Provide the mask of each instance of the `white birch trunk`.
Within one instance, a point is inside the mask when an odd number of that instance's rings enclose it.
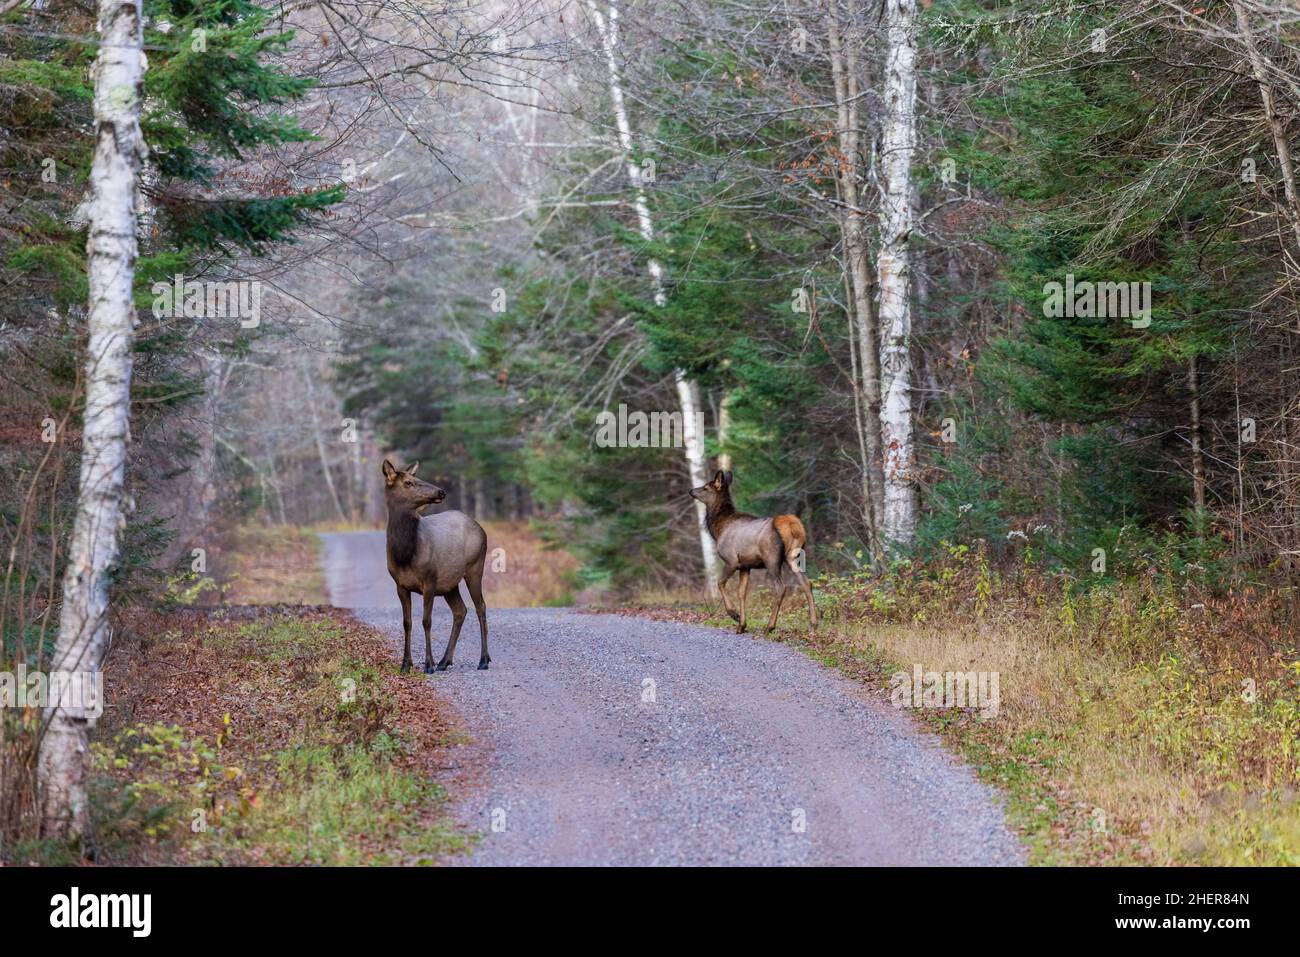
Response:
[[[728,445],[731,422],[729,406],[730,393],[724,392],[719,403],[717,417],[717,439],[720,450],[717,460],[718,469],[724,471],[730,471],[732,467],[732,459],[728,449]]]
[[[124,473],[129,435],[129,410],[135,311],[132,288],[137,247],[137,181],[144,153],[139,117],[144,69],[141,0],[99,0],[100,48],[95,68],[95,141],[91,174],[92,199],[88,238],[89,309],[85,407],[79,498],[64,580],[62,608],[53,671],[98,672],[109,641],[108,604],[109,571],[118,558],[120,529],[123,522]],[[95,709],[51,702],[39,757],[45,834],[74,840],[87,834],[88,822],[84,777],[88,734],[95,721]]]
[[[641,169],[634,156],[634,147],[618,62],[618,10],[612,3],[607,5],[607,12],[603,14],[594,0],[587,0],[587,6],[600,33],[607,64],[609,90],[624,163],[633,191],[634,206],[641,236],[648,242],[654,240],[654,229],[646,198]],[[702,408],[699,386],[681,370],[677,370],[675,378],[683,426],[684,449],[692,486],[703,486],[709,480],[702,428]],[[696,501],[695,508],[702,558],[708,590],[711,595],[717,593],[719,575],[716,548],[706,524],[706,511],[703,503]],[[656,306],[663,306],[666,302],[663,268],[658,261],[651,257],[647,266],[651,278]]]
[[[885,0],[886,52],[881,157],[882,178],[881,217],[881,242],[877,267],[880,290],[882,404],[880,415],[883,450],[884,509],[882,534],[887,546],[909,546],[916,527],[917,496],[913,480],[914,452],[911,401],[910,335],[911,327],[909,240],[912,227],[911,170],[916,141],[915,114],[916,0]]]

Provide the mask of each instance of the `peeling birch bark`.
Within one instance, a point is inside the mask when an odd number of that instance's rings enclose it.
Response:
[[[913,474],[915,456],[912,419],[910,341],[911,334],[910,267],[908,246],[912,229],[911,170],[916,143],[915,116],[916,83],[915,76],[917,17],[915,0],[885,0],[886,52],[881,153],[882,185],[881,212],[881,241],[877,269],[880,293],[882,407],[880,412],[883,452],[884,505],[882,531],[886,546],[910,546],[916,527],[917,497]]]
[[[633,199],[640,235],[648,242],[653,241],[655,233],[645,193],[641,167],[636,161],[618,59],[618,9],[609,3],[604,14],[593,0],[587,0],[587,6],[600,33],[607,66],[609,91],[625,168],[633,190]],[[684,450],[692,485],[699,488],[709,480],[702,428],[702,404],[698,385],[680,369],[674,374],[683,426]],[[717,594],[719,573],[716,547],[706,524],[706,508],[697,500],[694,504],[702,559],[708,591],[712,595]],[[657,307],[666,303],[663,267],[656,259],[651,258],[646,265],[653,285],[653,297]]]
[[[109,643],[108,602],[111,571],[119,556],[119,539],[124,520],[124,478],[129,435],[129,414],[135,313],[132,292],[137,246],[137,187],[145,150],[139,122],[144,66],[141,0],[100,0],[98,19],[100,46],[94,72],[95,141],[91,173],[92,195],[87,245],[89,292],[86,392],[78,506],[68,553],[59,632],[51,670],[97,673]],[[82,702],[49,703],[39,765],[45,835],[71,840],[86,836],[88,828],[85,776],[88,735],[98,714]]]

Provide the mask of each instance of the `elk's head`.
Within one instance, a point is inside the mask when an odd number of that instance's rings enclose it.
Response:
[[[403,471],[395,467],[386,458],[381,466],[385,480],[385,498],[390,509],[395,507],[417,510],[426,505],[437,504],[443,501],[446,494],[444,490],[415,476],[419,464],[418,462]]]
[[[690,491],[690,495],[695,499],[704,503],[708,509],[712,510],[724,502],[730,501],[730,494],[729,489],[732,478],[732,472],[717,471],[713,479],[701,487],[695,488]]]

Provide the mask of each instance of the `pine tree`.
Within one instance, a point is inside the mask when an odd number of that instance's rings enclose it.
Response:
[[[270,12],[244,0],[208,2],[152,0],[143,4],[108,4],[101,13],[100,37],[110,45],[85,44],[42,29],[19,35],[4,74],[32,85],[51,80],[44,105],[60,120],[88,112],[92,91],[78,77],[100,50],[118,51],[100,59],[96,77],[94,137],[83,142],[40,121],[25,128],[32,139],[14,151],[30,157],[44,148],[68,185],[90,180],[90,298],[79,510],[65,574],[63,614],[53,660],[58,668],[97,672],[107,643],[109,592],[115,569],[128,565],[118,533],[126,476],[129,402],[152,387],[150,379],[132,381],[132,355],[173,351],[186,338],[186,321],[159,323],[133,343],[137,308],[152,302],[150,286],[179,272],[193,275],[237,254],[262,255],[343,196],[342,186],[287,194],[263,181],[236,198],[211,194],[222,167],[254,157],[261,147],[305,141],[311,137],[290,118],[274,110],[306,94],[311,81],[287,75],[269,62],[286,49],[293,35],[270,31]],[[66,186],[40,201],[17,242],[7,242],[7,263],[34,297],[33,310],[52,310],[78,332],[77,291],[87,289],[87,270],[75,253],[84,232],[71,206],[78,193]],[[88,830],[83,779],[87,734],[94,721],[93,713],[53,708],[41,760],[47,834],[80,839]],[[156,374],[174,378],[179,364],[151,362]],[[136,259],[137,224],[148,227],[140,239],[145,253]],[[117,250],[104,244],[111,235],[123,246]],[[74,11],[67,22],[85,26]],[[33,91],[19,105],[41,98]],[[111,322],[100,313],[113,309]]]

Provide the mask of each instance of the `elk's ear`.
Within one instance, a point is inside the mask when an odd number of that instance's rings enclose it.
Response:
[[[382,471],[387,484],[391,485],[395,482],[397,471],[389,460],[385,459],[382,464]]]
[[[419,466],[419,462],[417,461],[406,470],[408,475],[415,475],[416,472]]]
[[[731,471],[726,471],[723,475],[723,479],[726,486],[728,487],[732,484],[732,480],[733,474]]]
[[[711,484],[720,490],[720,489],[724,487],[724,473],[720,470],[716,472]]]

